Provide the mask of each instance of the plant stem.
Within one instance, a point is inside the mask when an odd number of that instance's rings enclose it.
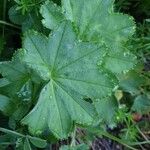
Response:
[[[137,129],[142,136],[146,141],[150,141],[148,139],[143,133],[140,129],[140,128],[136,126]]]
[[[150,140],[148,141],[139,142],[131,143],[130,145],[134,146],[139,145],[150,144]]]
[[[0,20],[0,24],[6,25],[17,29],[19,29],[21,28],[15,25],[2,20]]]
[[[4,133],[17,136],[21,137],[25,137],[23,134],[10,130],[4,128],[0,128],[0,131]]]

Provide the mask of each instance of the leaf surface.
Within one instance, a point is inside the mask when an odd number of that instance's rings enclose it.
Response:
[[[26,137],[25,139],[23,147],[23,150],[32,150],[28,139]]]
[[[100,118],[102,118],[105,123],[110,126],[114,126],[115,124],[115,118],[114,118],[118,108],[118,104],[116,99],[113,97],[107,97],[109,98],[104,98],[99,100],[99,101],[94,102],[95,107],[98,113]]]
[[[73,121],[79,124],[90,125],[93,121],[95,117],[95,113],[93,105],[83,100],[83,98],[88,97],[94,99],[106,96],[111,93],[116,83],[116,82],[109,78],[108,74],[104,73],[103,71],[99,71],[97,64],[98,60],[103,56],[104,50],[103,46],[78,41],[69,21],[61,24],[62,25],[47,38],[37,33],[28,33],[25,39],[24,44],[24,52],[21,59],[30,67],[36,71],[40,72],[41,78],[43,78],[47,83],[43,88],[41,92],[36,105],[33,109],[21,122],[28,125],[31,132],[35,134],[39,134],[48,127],[54,134],[56,137],[63,138],[67,137],[71,130],[73,125]]]
[[[101,59],[101,63],[100,65],[105,68],[109,70],[113,73],[117,75],[118,74],[126,74],[130,69],[134,68],[135,65],[137,61],[136,60],[136,56],[131,53],[128,51],[123,50],[119,52],[114,52],[110,51],[107,53],[103,59],[102,61]]]
[[[17,93],[18,92],[19,92],[21,88],[30,78],[30,76],[29,69],[26,68],[24,64],[20,62],[17,58],[14,58],[12,61],[8,61],[0,62],[0,72],[4,78],[3,80],[6,79],[8,80],[8,84],[4,85],[6,86],[0,89],[0,90],[2,94],[12,97],[12,96],[14,97]]]
[[[42,22],[44,25],[45,26],[50,29],[55,29],[60,23],[61,22],[65,19],[62,13],[61,7],[57,6],[56,4],[51,1],[46,1],[44,5],[43,4],[40,10],[40,13],[43,15],[44,19],[43,18]]]
[[[141,95],[137,97],[136,97],[134,101],[134,103],[132,107],[132,110],[137,112],[142,113],[140,114],[149,113],[150,111],[150,99],[145,95]]]
[[[9,114],[12,112],[12,107],[10,107],[14,104],[12,103],[10,98],[0,94],[0,111],[4,112],[3,113],[8,115]]]
[[[65,17],[73,22],[74,22],[78,29],[79,35],[79,36],[88,40],[99,41],[99,42],[103,39],[106,44],[113,49],[116,49],[122,41],[125,41],[134,33],[135,29],[133,29],[135,25],[132,18],[126,15],[121,14],[117,13],[114,13],[113,6],[113,0],[92,0],[94,1],[88,0],[75,0],[77,1],[71,0],[62,0],[62,8],[63,6]]]
[[[41,139],[37,137],[34,137],[28,136],[28,138],[32,144],[39,148],[45,148],[47,144],[46,140]]]
[[[132,94],[133,95],[139,95],[141,91],[140,87],[144,85],[145,85],[149,84],[149,80],[144,76],[138,74],[140,74],[140,71],[132,70],[134,71],[131,71],[126,74],[122,76],[119,76],[120,83],[120,87],[125,91]]]
[[[62,0],[62,9],[54,4],[50,2],[46,2],[41,8],[41,13],[43,17],[43,23],[47,28],[53,29],[57,27],[62,21],[66,19],[72,22],[76,32],[78,38],[84,41],[90,41],[98,43],[105,43],[107,49],[107,53],[106,57],[102,60],[103,62],[103,67],[115,73],[120,74],[126,71],[126,72],[133,68],[136,63],[136,57],[125,48],[126,47],[125,43],[130,39],[135,32],[135,24],[133,18],[130,16],[119,13],[115,13],[113,9],[114,1],[112,0],[75,0],[77,1],[71,0]],[[63,16],[61,12],[63,12]]]

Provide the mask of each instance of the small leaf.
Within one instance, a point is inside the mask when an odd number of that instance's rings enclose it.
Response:
[[[1,111],[5,114],[7,114],[5,115],[11,114],[12,110],[13,110],[12,105],[13,107],[13,104],[10,98],[9,98],[5,96],[0,94],[0,111]]]
[[[35,146],[39,148],[45,148],[47,144],[46,140],[41,139],[36,137],[27,136],[31,143]]]
[[[1,78],[0,81],[0,88],[4,87],[10,84],[10,82],[5,78]]]
[[[12,60],[14,61],[10,61],[0,62],[0,72],[3,76],[4,77],[7,79],[12,82],[15,82],[19,80],[20,82],[24,82],[24,80],[28,79],[29,75],[28,76],[28,71],[24,65],[19,61],[17,60]]]
[[[120,83],[120,87],[125,91],[131,93],[133,95],[140,94],[141,90],[140,92],[140,87],[143,85],[148,83],[146,83],[147,81],[147,80],[144,76],[140,75],[140,72],[132,71],[131,71],[126,74],[119,76]]]
[[[15,24],[22,25],[22,23],[26,20],[27,16],[23,15],[22,14],[21,10],[17,10],[17,5],[14,6],[13,6],[9,9],[8,13],[10,21],[14,23]]]
[[[8,105],[10,101],[11,100],[7,97],[2,95],[0,95],[0,109],[1,111],[5,111],[5,110]]]
[[[21,25],[23,33],[24,32],[25,32],[30,29],[33,29],[37,31],[42,31],[43,27],[41,21],[41,17],[38,17],[41,15],[37,15],[36,11],[35,10],[31,11],[28,13],[23,13],[23,11],[27,11],[23,9],[23,8],[16,5],[15,5],[10,8],[8,13],[10,21],[14,23],[15,24]]]
[[[115,98],[113,97],[108,97],[110,98],[105,98],[98,100],[100,101],[94,102],[94,104],[96,109],[98,113],[100,118],[102,118],[105,123],[111,127],[112,126],[114,126],[115,122],[115,115],[118,109],[118,104]]]
[[[55,29],[60,23],[61,22],[64,20],[64,17],[62,13],[61,7],[57,6],[56,4],[51,1],[46,1],[44,5],[41,6],[40,12],[42,15],[44,19],[42,21],[43,25],[48,28],[51,29]]]
[[[136,97],[134,101],[134,103],[132,107],[132,110],[138,112],[142,114],[149,113],[150,111],[150,99],[145,95],[141,95],[137,97]]]
[[[17,96],[16,95],[19,91],[20,93],[21,88],[22,88],[29,84],[32,84],[31,81],[35,81],[33,82],[38,83],[42,82],[39,77],[35,72],[28,68],[27,67],[27,66],[20,61],[18,57],[18,52],[22,50],[20,49],[19,51],[15,53],[14,57],[13,57],[12,61],[6,61],[0,62],[0,72],[2,75],[4,79],[8,80],[9,83],[6,86],[5,84],[5,88],[1,88],[0,91],[1,89],[3,94],[4,92],[4,95],[7,95],[11,97]]]
[[[24,146],[23,150],[32,150],[29,142],[28,138],[25,138],[24,145]]]

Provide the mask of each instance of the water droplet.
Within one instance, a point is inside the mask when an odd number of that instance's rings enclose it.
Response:
[[[127,56],[127,53],[125,52],[122,54],[125,56]]]
[[[120,117],[118,116],[115,118],[118,120],[120,120]]]

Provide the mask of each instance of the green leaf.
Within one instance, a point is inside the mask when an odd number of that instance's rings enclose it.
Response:
[[[95,45],[90,43],[82,42],[76,40],[76,36],[69,21],[65,23],[61,24],[62,25],[47,38],[37,33],[28,33],[24,41],[24,53],[20,53],[20,59],[26,63],[29,67],[40,73],[41,78],[42,78],[48,82],[43,88],[41,92],[36,105],[33,109],[22,121],[23,124],[27,124],[31,133],[36,134],[40,133],[48,127],[54,134],[57,138],[66,138],[72,129],[73,121],[79,124],[88,125],[92,124],[95,117],[95,113],[93,105],[83,100],[83,98],[88,97],[94,99],[101,98],[106,96],[110,94],[116,83],[109,75],[102,71],[99,71],[97,64],[98,61],[102,56],[105,51],[104,47],[99,45]]]
[[[25,65],[18,60],[18,57],[17,52],[14,58],[13,56],[13,60],[8,62],[1,62],[0,65],[0,71],[5,78],[3,80],[7,78],[8,82],[8,84],[4,84],[4,86],[0,88],[0,93],[9,97],[10,97],[10,100],[6,108],[8,110],[7,112],[5,111],[4,113],[10,116],[16,120],[18,120],[22,119],[29,110],[31,105],[31,101],[34,95],[33,94],[35,93],[32,93],[33,89],[33,84],[32,80],[40,82],[39,77],[37,80],[35,76],[34,77],[34,72],[29,69],[27,69]],[[34,82],[34,88],[36,84]],[[31,76],[32,73],[32,78]]]
[[[0,111],[1,111],[5,114],[10,114],[12,112],[12,108],[11,107],[13,104],[11,100],[9,100],[11,99],[5,96],[0,94]]]
[[[30,76],[27,69],[26,68],[21,62],[16,60],[17,61],[13,60],[15,61],[0,62],[0,72],[4,78],[6,78],[10,83],[3,88],[2,90],[5,90],[1,93],[5,93],[4,94],[9,96],[13,96],[17,94],[17,92],[19,92],[21,88],[30,78]]]
[[[46,140],[45,140],[35,137],[28,136],[28,138],[33,145],[39,148],[45,148],[47,144]]]
[[[120,13],[115,13],[113,9],[113,5],[114,1],[112,0],[74,0],[62,0],[62,10],[60,10],[60,7],[53,4],[54,3],[48,2],[41,7],[41,13],[43,17],[43,24],[48,28],[53,29],[61,23],[64,19],[71,20],[75,29],[79,39],[86,41],[92,41],[98,43],[105,43],[107,48],[108,48],[107,53],[104,58],[100,63],[107,69],[115,73],[119,74],[128,71],[134,67],[136,63],[136,57],[126,49],[126,45],[125,44],[131,37],[135,32],[135,24],[133,18],[127,15],[119,14]],[[63,12],[64,16],[60,13]],[[55,12],[53,9],[51,8],[55,8]]]
[[[98,113],[100,118],[102,118],[105,123],[110,126],[114,126],[115,124],[115,115],[118,109],[118,105],[117,100],[113,97],[107,97],[109,98],[104,98],[99,100],[99,101],[94,102],[95,107]]]
[[[13,137],[7,134],[3,135],[1,135],[0,138],[0,149],[2,150],[6,150],[7,149],[9,145],[14,144],[16,139]]]
[[[82,39],[84,38],[87,40],[100,41],[103,39],[106,44],[110,47],[115,50],[118,46],[120,46],[121,42],[128,40],[128,37],[132,36],[135,31],[135,26],[133,20],[133,18],[126,15],[115,13],[114,14],[113,5],[114,0],[75,0],[77,1],[71,0],[62,0],[62,8],[63,6],[65,17],[73,22],[74,22],[78,29],[79,35]]]
[[[127,41],[129,37],[130,37],[134,34],[135,30],[135,25],[132,17],[127,16],[129,15],[118,14],[120,13],[115,13],[113,9],[113,5],[114,1],[112,0],[75,0],[77,1],[71,0],[62,0],[62,8],[65,18],[72,21],[76,27],[78,31],[80,39],[84,39],[90,41],[100,42],[103,40],[110,48],[114,50],[119,47],[121,46],[122,47],[121,43]],[[42,10],[46,10],[48,11],[43,11],[41,12],[45,20],[44,22],[48,25],[49,19],[51,19],[51,24],[52,24],[56,25],[63,20],[63,16],[61,15],[59,17],[62,17],[58,19],[58,16],[59,15],[54,16],[54,11],[51,12],[51,7],[55,7],[53,3],[48,3],[48,2],[42,6]],[[57,7],[58,14],[62,14],[59,7]],[[53,29],[53,26],[47,26],[52,29]],[[57,22],[56,24],[55,24],[56,20]]]
[[[124,48],[126,46],[122,45],[134,34],[135,30],[135,24],[132,17],[114,12],[113,7],[113,0],[75,0],[77,1],[71,0],[62,0],[62,6],[64,10],[66,18],[72,21],[76,26],[78,34],[80,39],[87,41],[102,42],[104,42],[109,49],[108,48],[108,53],[104,59],[103,62],[103,66],[107,69],[115,73],[122,73],[123,71],[127,71],[133,68],[136,62],[136,57]]]
[[[6,95],[12,97],[16,96],[17,92],[19,95],[20,93],[21,92],[27,88],[27,87],[32,85],[32,81],[36,82],[34,83],[38,83],[42,82],[37,74],[33,71],[31,69],[27,68],[27,66],[20,61],[18,57],[18,53],[16,53],[12,61],[8,61],[0,62],[0,72],[4,78],[2,81],[5,79],[8,80],[8,84],[5,84],[5,87],[0,89],[4,95]],[[30,90],[31,92],[31,88],[30,86]],[[18,50],[21,51],[23,50]]]
[[[5,78],[1,78],[0,81],[0,88],[4,87],[10,84],[10,82]]]
[[[22,25],[22,23],[26,20],[26,16],[24,14],[23,16],[21,10],[17,10],[17,5],[15,5],[11,7],[8,12],[9,17],[10,21],[14,23],[15,24]]]
[[[22,24],[22,31],[25,32],[32,29],[33,31],[33,29],[40,32],[45,32],[43,25],[42,27],[41,19],[42,19],[40,15],[37,15],[36,11],[33,10],[33,11],[29,13],[28,12],[25,20]]]
[[[149,113],[150,111],[150,99],[145,95],[141,95],[137,97],[136,97],[134,101],[134,103],[132,107],[132,110],[137,112],[142,113],[140,114]]]
[[[133,95],[135,95],[140,94],[141,90],[140,89],[141,86],[146,84],[147,80],[144,76],[140,75],[140,72],[137,72],[134,70],[127,73],[127,74],[119,76],[120,83],[120,87],[125,91],[131,93]]]
[[[10,81],[13,82],[19,81],[18,80],[23,82],[23,81],[27,79],[29,75],[27,74],[29,74],[27,69],[26,68],[21,62],[17,60],[13,60],[13,61],[0,62],[0,72],[3,76],[4,77]]]
[[[136,63],[136,59],[135,55],[134,55],[128,51],[125,51],[123,48],[122,52],[120,49],[120,52],[114,52],[110,51],[106,54],[104,58],[101,62],[103,62],[99,65],[101,65],[105,68],[116,74],[126,74],[130,69],[134,68],[134,67]]]
[[[7,134],[3,135],[1,135],[0,138],[0,145],[7,144],[5,145],[10,145],[14,140],[15,142],[15,138]]]
[[[60,23],[61,22],[65,19],[62,13],[61,7],[57,6],[56,4],[51,1],[46,1],[44,5],[43,4],[40,10],[40,13],[43,15],[44,19],[43,18],[42,22],[44,25],[46,27],[50,29],[53,29],[57,27]]]
[[[10,21],[14,23],[15,24],[21,25],[22,27],[22,31],[25,32],[30,29],[33,29],[39,31],[43,31],[43,27],[41,22],[41,18],[39,14],[38,16],[35,10],[34,10],[25,14],[22,14],[21,9],[19,10],[17,10],[18,6],[16,5],[15,5],[10,8],[8,13]]]
[[[23,149],[24,150],[32,150],[28,139],[29,138],[25,138]]]

